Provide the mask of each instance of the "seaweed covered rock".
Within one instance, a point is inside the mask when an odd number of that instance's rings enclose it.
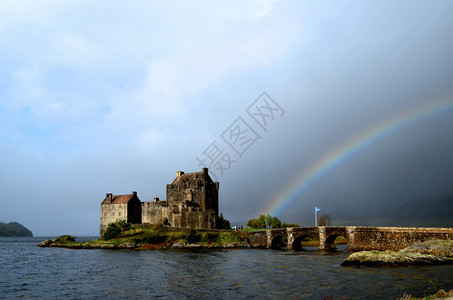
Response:
[[[361,251],[352,254],[342,262],[341,266],[371,266],[375,267],[384,266],[397,266],[420,265],[429,265],[448,264],[453,263],[453,240],[432,240],[414,244],[399,251],[393,251],[389,250],[385,251]]]
[[[401,252],[408,253],[415,253],[428,254],[437,256],[448,257],[453,257],[453,240],[430,240],[412,245],[399,251]]]
[[[421,265],[435,265],[453,263],[453,259],[450,258],[414,252],[409,252],[393,251],[389,250],[385,251],[378,251],[375,250],[371,251],[361,251],[352,254],[342,262],[341,266],[369,266],[373,267],[390,266],[398,266]]]
[[[68,245],[71,244],[76,243],[75,237],[68,235],[63,235],[53,239],[46,240],[38,244],[38,247],[60,247],[64,245]]]

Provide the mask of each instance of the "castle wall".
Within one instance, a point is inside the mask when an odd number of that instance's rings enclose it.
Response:
[[[139,200],[137,196],[135,196],[128,202],[127,207],[127,221],[133,224],[141,224],[142,222],[142,204],[140,200]]]
[[[145,224],[163,224],[165,219],[169,220],[170,221],[169,217],[171,210],[170,212],[170,207],[166,205],[161,205],[160,203],[148,202],[142,202],[142,223]]]
[[[127,221],[128,215],[128,205],[126,204],[110,204],[106,205],[101,205],[100,231],[101,236],[105,231],[109,223],[115,222],[121,220]]]
[[[133,224],[142,224],[163,225],[172,227],[202,229],[215,229],[215,224],[216,216],[218,216],[218,195],[219,183],[212,181],[208,174],[208,169],[203,167],[202,172],[185,174],[181,171],[177,171],[177,178],[170,184],[166,185],[166,191],[167,201],[160,201],[146,202],[141,202],[134,191],[132,195],[116,195],[114,201],[111,194],[107,194],[105,199],[101,205],[101,212],[100,231],[102,236],[109,223],[124,220]]]
[[[207,174],[203,174],[203,180],[191,180],[176,184],[167,184],[166,189],[167,200],[169,203],[174,202],[180,202],[186,200],[200,207],[203,211],[207,211],[211,210],[215,212],[216,215],[218,215],[218,196],[219,182],[212,182],[209,177]]]
[[[195,183],[189,181],[184,184],[167,184],[166,190],[167,200],[169,202],[175,202],[180,201],[187,200],[191,201],[201,207],[202,207],[202,199],[204,196],[204,190],[200,181]]]
[[[219,183],[217,182],[207,181],[204,188],[205,192],[205,196],[204,207],[206,211],[211,210],[215,212],[217,216],[219,211],[218,204],[218,198]]]
[[[215,229],[215,219],[216,215],[213,211],[205,212],[201,211],[201,209],[197,207],[186,207],[181,204],[177,205],[161,205],[160,203],[150,202],[142,202],[142,224],[164,225],[181,228],[208,229]],[[165,219],[168,222],[165,224]]]

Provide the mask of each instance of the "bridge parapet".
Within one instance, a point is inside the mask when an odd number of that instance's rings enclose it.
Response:
[[[399,250],[418,242],[435,239],[442,239],[444,240],[453,239],[453,228],[421,228],[399,227],[369,227],[347,226],[321,226],[317,227],[300,227],[281,229],[271,229],[262,231],[250,232],[249,237],[250,247],[273,248],[279,248],[286,242],[288,249],[300,249],[302,240],[306,237],[319,240],[319,249],[324,249],[328,250],[335,249],[334,241],[336,237],[341,236],[347,239],[348,250],[356,251],[365,250]]]
[[[266,248],[267,246],[267,239],[268,241],[267,232],[265,231],[256,231],[254,232],[250,232],[249,235],[248,239],[249,241],[250,247],[255,248]]]
[[[453,239],[453,228],[446,228],[404,227],[355,227],[353,235],[354,241],[348,248],[348,249],[356,251],[369,250],[399,250],[418,242],[422,242],[428,240],[436,240],[434,239],[448,240]]]

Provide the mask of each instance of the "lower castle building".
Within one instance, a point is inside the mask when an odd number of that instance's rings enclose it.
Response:
[[[121,195],[115,195],[108,193],[101,204],[100,229],[100,235],[104,233],[109,223],[115,222],[121,220],[127,221],[133,224],[139,224],[162,225],[180,228],[209,229],[214,229],[216,218],[218,215],[218,198],[219,182],[213,182],[208,173],[208,168],[203,168],[201,172],[189,173],[178,171],[176,177],[171,184],[167,184],[166,189],[166,200],[159,200],[156,194],[153,201],[149,202],[142,202],[135,191],[131,194]]]

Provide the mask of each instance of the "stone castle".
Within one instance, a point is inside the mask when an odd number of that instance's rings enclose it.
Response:
[[[149,202],[142,202],[135,191],[131,194],[121,195],[114,195],[108,192],[105,198],[101,204],[100,229],[101,236],[106,229],[109,223],[122,220],[135,224],[157,225],[161,225],[180,228],[211,229],[215,228],[216,217],[218,216],[218,197],[219,183],[212,180],[209,175],[207,168],[203,168],[201,172],[189,173],[178,171],[176,177],[171,184],[167,184],[166,189],[166,200],[159,200],[156,194],[153,201]]]

